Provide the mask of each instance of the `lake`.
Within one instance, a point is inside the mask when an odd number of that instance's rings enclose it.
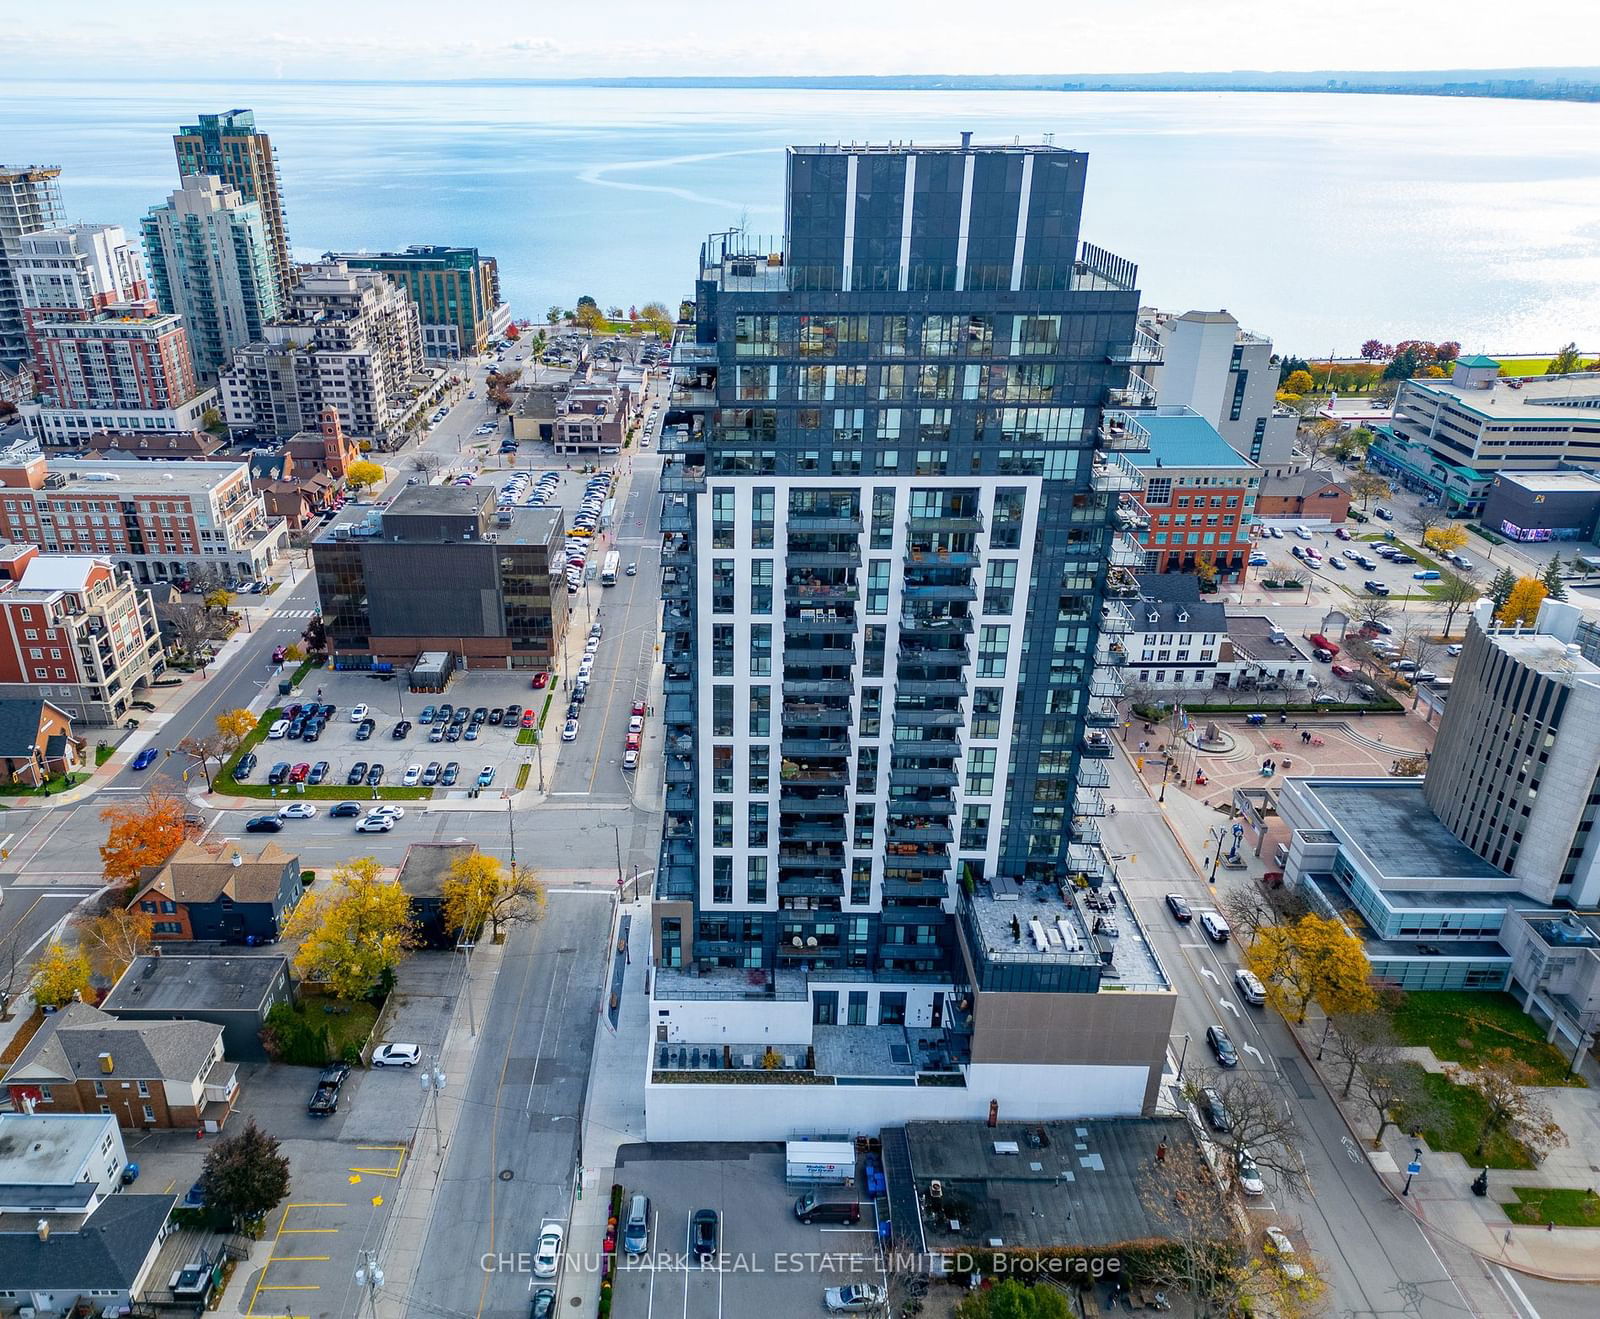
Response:
[[[1534,352],[1572,340],[1600,350],[1600,106],[1549,102],[1309,94],[822,91],[314,83],[39,82],[0,85],[0,162],[60,164],[69,216],[129,226],[177,184],[170,133],[200,112],[250,106],[279,151],[291,239],[302,260],[330,249],[379,249],[417,242],[474,245],[499,259],[505,293],[518,314],[535,318],[588,292],[606,306],[689,296],[699,243],[706,233],[742,224],[758,235],[781,230],[783,145],[793,142],[953,140],[966,129],[979,141],[1050,140],[1091,154],[1083,236],[1137,263],[1145,301],[1176,309],[1224,307],[1288,351],[1351,354],[1366,337],[1458,339],[1467,351]]]

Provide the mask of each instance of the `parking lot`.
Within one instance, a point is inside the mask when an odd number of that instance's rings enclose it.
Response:
[[[881,1282],[872,1206],[865,1203],[857,1226],[809,1226],[796,1220],[792,1206],[803,1189],[786,1186],[780,1147],[708,1144],[703,1146],[624,1146],[618,1153],[618,1176],[624,1188],[624,1210],[630,1196],[640,1192],[650,1197],[652,1222],[648,1252],[629,1260],[619,1259],[614,1305],[621,1313],[677,1319],[719,1319],[724,1315],[798,1314],[822,1311],[824,1289],[854,1282]],[[717,1257],[701,1263],[692,1258],[688,1240],[690,1217],[700,1208],[717,1211],[719,1234]],[[853,1192],[846,1188],[821,1188],[825,1199],[848,1199]]]

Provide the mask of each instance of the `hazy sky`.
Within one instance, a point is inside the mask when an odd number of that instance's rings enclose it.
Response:
[[[415,0],[280,0],[224,5],[214,0],[67,0],[65,11],[33,0],[0,0],[7,69],[23,75],[96,77],[144,72],[159,76],[423,78],[750,74],[999,73],[1453,68],[1600,64],[1600,24],[1565,23],[1557,41],[1540,24],[1510,20],[1503,0],[1459,0],[1445,7],[1416,0],[1343,0],[1339,5],[1289,5],[1280,0],[819,0],[781,4],[733,0],[533,0],[478,4]]]

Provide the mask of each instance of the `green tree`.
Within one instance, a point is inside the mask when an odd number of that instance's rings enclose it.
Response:
[[[592,332],[596,332],[604,327],[606,321],[599,308],[592,301],[586,304],[581,302],[576,310],[574,319],[579,326]]]
[[[1545,374],[1550,375],[1559,375],[1572,373],[1582,370],[1582,356],[1575,341],[1563,346],[1547,365]]]
[[[563,309],[558,305],[552,305],[547,308],[546,315],[546,320],[549,325],[554,326],[562,319],[563,313]]]
[[[972,1293],[956,1307],[956,1319],[1071,1319],[1072,1312],[1063,1293],[1048,1286],[1029,1287],[1016,1280],[1007,1278],[994,1286]]]
[[[1494,604],[1496,613],[1504,608],[1517,582],[1517,576],[1509,566],[1502,566],[1489,585],[1487,593]]]
[[[1561,561],[1558,552],[1551,559],[1540,579],[1545,589],[1547,598],[1559,601],[1567,599],[1567,594],[1561,572]]]
[[[203,411],[201,421],[202,428],[209,433],[219,437],[224,436],[229,432],[222,415],[216,407],[209,407]]]
[[[592,296],[586,295],[582,295],[577,299],[576,308],[579,312],[586,307],[599,311],[599,306],[596,300]]]
[[[289,1160],[280,1151],[277,1139],[259,1129],[252,1118],[241,1131],[216,1141],[207,1155],[200,1180],[208,1216],[221,1228],[241,1228],[262,1219],[287,1198],[290,1188]]]

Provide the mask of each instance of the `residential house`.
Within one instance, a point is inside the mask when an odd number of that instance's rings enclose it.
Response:
[[[1351,495],[1350,486],[1327,469],[1307,467],[1288,472],[1263,474],[1256,498],[1255,510],[1258,520],[1283,519],[1325,526],[1342,524],[1347,517]]]
[[[13,1097],[14,1111],[0,1114],[0,1216],[14,1213],[57,1214],[88,1213],[117,1192],[128,1156],[114,1115],[98,1113],[48,1113],[29,1111],[24,1098]],[[4,1271],[0,1269],[0,1297],[6,1284]]]
[[[85,742],[74,734],[70,715],[48,701],[37,699],[0,699],[0,784],[34,787],[81,767],[84,762]]]
[[[447,927],[444,917],[443,885],[456,861],[472,854],[477,849],[473,843],[411,843],[407,849],[396,881],[411,899],[411,912],[422,946],[434,948],[453,948],[457,941],[457,931]]]
[[[221,438],[205,430],[189,430],[157,434],[143,434],[114,431],[100,431],[85,437],[81,446],[84,456],[117,460],[202,461],[226,461],[226,444]]]
[[[261,1061],[267,1057],[259,1036],[272,1007],[294,1001],[295,989],[286,958],[273,954],[250,954],[239,956],[188,956],[154,955],[137,958],[101,1003],[102,1010],[124,1022],[193,1021],[220,1026],[227,1057],[243,1061]]]
[[[1218,670],[1232,658],[1226,607],[1214,599],[1202,600],[1197,578],[1187,574],[1146,574],[1138,577],[1139,598],[1126,602],[1133,619],[1133,629],[1126,639],[1127,666],[1125,671],[1131,687],[1148,689],[1156,693],[1202,690],[1218,685]]]
[[[282,926],[302,896],[299,858],[268,841],[253,858],[242,846],[206,844],[185,842],[171,859],[140,886],[130,905],[152,916],[156,940],[214,940],[226,943],[271,944],[280,937]]]
[[[238,1098],[237,1065],[224,1057],[223,1029],[214,1023],[192,1020],[122,1020],[93,1005],[76,1001],[49,1017],[4,1075],[3,1082],[13,1104],[38,1113],[107,1114],[129,1129],[221,1129]]]

